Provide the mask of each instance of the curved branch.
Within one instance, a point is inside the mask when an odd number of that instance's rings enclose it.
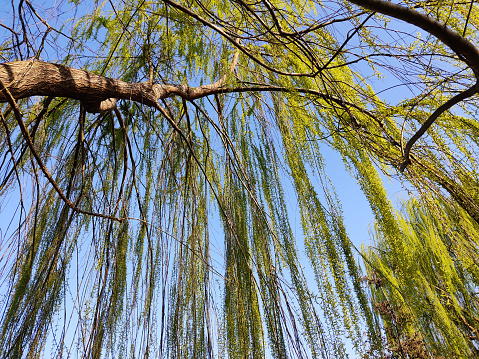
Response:
[[[468,66],[472,69],[476,77],[479,81],[479,51],[475,45],[449,28],[444,24],[428,16],[410,8],[395,4],[389,1],[379,0],[348,0],[349,2],[357,5],[363,8],[384,14],[416,26],[424,30],[437,38],[450,48],[458,55],[460,59],[466,62]]]
[[[456,95],[443,104],[438,108],[434,112],[426,121],[407,143],[404,150],[404,161],[400,167],[400,171],[403,172],[404,170],[410,162],[410,151],[415,142],[422,136],[440,115],[458,103],[478,93],[479,89],[479,83],[476,83],[475,85],[464,91]]]
[[[339,105],[351,107],[359,111],[376,120],[378,120],[372,112],[362,107],[357,104],[329,94],[326,94],[317,90],[304,88],[292,88],[247,82],[250,86],[240,86],[229,88],[221,89],[215,93],[228,93],[251,92],[277,92],[296,93],[312,95],[323,99],[331,101]]]

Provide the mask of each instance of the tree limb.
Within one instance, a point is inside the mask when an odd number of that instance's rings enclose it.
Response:
[[[187,85],[153,84],[148,82],[134,83],[128,83],[123,81],[102,76],[83,70],[76,69],[62,65],[38,61],[18,61],[0,64],[0,81],[3,85],[0,91],[7,88],[15,100],[33,96],[43,96],[66,97],[83,101],[86,111],[95,113],[113,110],[118,99],[132,100],[156,108],[158,100],[176,95],[190,101],[202,97],[219,92],[226,84],[226,74],[214,83],[193,88]],[[236,52],[230,70],[232,71],[237,63],[240,52]],[[4,92],[0,92],[0,102],[7,102],[8,99]]]
[[[449,28],[444,24],[428,16],[410,8],[395,4],[389,1],[379,0],[348,0],[349,2],[357,5],[363,8],[384,14],[416,26],[424,30],[437,38],[441,41],[457,54],[461,60],[465,61],[468,66],[472,69],[476,77],[479,81],[479,51],[475,45]]]
[[[407,143],[404,150],[404,161],[400,167],[400,171],[403,172],[404,170],[410,162],[410,151],[415,142],[422,136],[440,115],[458,103],[472,96],[478,92],[479,88],[479,83],[476,83],[475,85],[451,98],[434,111],[420,128]]]
[[[155,84],[151,85],[147,82],[135,83],[129,83],[119,80],[105,77],[83,70],[75,69],[62,65],[37,61],[18,61],[0,64],[0,81],[4,87],[0,86],[0,102],[8,102],[8,97],[1,91],[6,87],[15,100],[35,96],[65,97],[82,101],[87,111],[95,113],[115,109],[117,99],[123,99],[138,102],[156,108],[159,100],[174,96],[179,96],[186,100],[192,101],[201,97],[222,93],[245,92],[255,91],[282,92],[295,92],[313,95],[341,104],[347,104],[373,117],[371,113],[355,104],[313,89],[290,88],[252,83],[248,86],[225,87],[227,73],[214,83],[200,86],[193,88],[186,85]],[[231,73],[237,65],[240,51],[236,51],[229,69]]]

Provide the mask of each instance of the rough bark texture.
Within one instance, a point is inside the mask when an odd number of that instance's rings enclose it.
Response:
[[[100,102],[109,99],[128,99],[150,105],[155,104],[158,98],[153,87],[146,83],[129,83],[101,76],[82,70],[70,68],[62,65],[36,61],[20,61],[16,62],[0,64],[0,79],[2,86],[7,88],[15,99],[19,99],[39,95],[70,98],[84,101],[88,110],[92,112],[99,112],[93,110],[100,110]],[[0,93],[0,101],[5,102],[7,100],[4,94]]]
[[[226,81],[226,75],[214,83],[193,88],[185,85],[151,84],[147,82],[137,83],[130,83],[98,75],[93,73],[56,64],[39,61],[18,61],[0,64],[0,102],[7,102],[7,97],[1,90],[7,88],[15,100],[33,96],[42,96],[65,97],[82,101],[87,111],[95,113],[112,109],[118,99],[130,100],[154,107],[158,107],[158,100],[176,95],[188,100],[192,100],[215,93],[221,92]],[[238,54],[236,54],[232,66],[238,60]]]

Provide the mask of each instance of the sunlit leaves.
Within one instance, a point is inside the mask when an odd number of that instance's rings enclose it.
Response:
[[[443,343],[448,353],[469,353],[472,347],[464,337],[477,316],[473,292],[477,285],[476,228],[479,217],[477,186],[477,114],[474,98],[460,103],[460,110],[445,112],[413,148],[413,160],[403,175],[395,170],[403,159],[404,144],[435,109],[473,81],[462,60],[430,35],[403,29],[391,18],[364,12],[342,2],[261,1],[175,2],[170,0],[105,2],[77,6],[72,35],[45,38],[69,54],[55,61],[128,82],[142,82],[186,88],[214,83],[223,76],[227,79],[213,95],[192,101],[172,95],[151,108],[139,103],[120,101],[117,110],[99,114],[84,114],[78,101],[67,99],[23,99],[18,102],[38,155],[75,207],[117,218],[118,222],[81,214],[65,204],[45,179],[27,146],[8,105],[2,105],[0,177],[2,194],[22,191],[18,228],[2,254],[5,278],[9,279],[8,295],[4,297],[0,353],[6,357],[27,357],[48,351],[57,356],[120,357],[346,357],[348,353],[383,355],[402,342],[440,356]],[[357,182],[374,215],[377,249],[368,251],[365,262],[372,297],[363,290],[360,268],[339,200],[340,191],[327,175],[344,166]],[[463,3],[413,1],[410,5],[474,39],[478,10]],[[397,175],[433,205],[411,202],[407,216],[398,215],[386,193],[379,171]],[[15,61],[17,53],[33,47],[40,40],[15,39],[28,28],[19,26],[1,46],[1,56]],[[338,152],[343,163],[327,166],[325,147]],[[47,26],[30,11],[31,25]],[[393,74],[398,80],[378,90]],[[437,319],[428,322],[425,317],[433,312]],[[231,63],[236,52],[240,60]]]

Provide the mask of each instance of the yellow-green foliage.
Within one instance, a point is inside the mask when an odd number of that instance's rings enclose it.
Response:
[[[467,214],[446,200],[435,198],[428,198],[422,203],[414,199],[405,203],[403,213],[397,215],[401,228],[404,251],[399,257],[388,250],[390,240],[377,229],[375,246],[364,251],[367,261],[368,278],[377,278],[376,283],[371,282],[370,288],[373,300],[378,303],[387,301],[392,309],[391,313],[379,312],[391,342],[397,343],[409,334],[418,333],[428,349],[433,355],[458,358],[471,358],[477,355],[475,334],[479,323],[479,308],[477,298],[478,273],[473,263],[477,263],[477,247],[478,229],[477,224],[470,221]],[[403,319],[399,318],[398,313],[402,313]]]
[[[79,101],[70,98],[39,98],[17,100],[21,115],[0,103],[0,206],[9,194],[18,195],[18,212],[12,215],[18,227],[8,239],[0,238],[0,358],[70,357],[100,358],[345,358],[352,353],[362,357],[477,357],[478,225],[479,221],[478,124],[476,98],[442,114],[411,151],[411,162],[403,173],[397,171],[403,160],[405,144],[436,108],[474,82],[463,61],[434,37],[404,30],[390,18],[354,7],[348,1],[119,1],[63,2],[74,10],[59,7],[46,13],[31,1],[21,1],[8,40],[0,36],[0,57],[8,62],[36,57],[131,83],[167,85],[178,90],[219,83],[223,86],[210,95],[193,100],[174,95],[158,100],[158,108],[127,100],[119,101],[117,110],[99,114],[81,113]],[[374,218],[375,247],[363,251],[363,263],[351,242],[340,200],[342,188],[331,181],[331,171],[347,170],[364,194]],[[403,1],[402,4],[439,20],[477,44],[478,7],[475,2],[440,1]],[[396,213],[381,179],[381,173],[398,177],[412,190],[403,213]],[[341,160],[331,166],[326,156],[334,150]],[[33,143],[27,143],[20,129],[23,120]],[[361,268],[365,265],[369,292],[361,279]],[[46,25],[58,16],[56,30]],[[75,18],[62,19],[62,9]],[[0,31],[10,31],[1,19]],[[381,79],[400,79],[384,85]]]

